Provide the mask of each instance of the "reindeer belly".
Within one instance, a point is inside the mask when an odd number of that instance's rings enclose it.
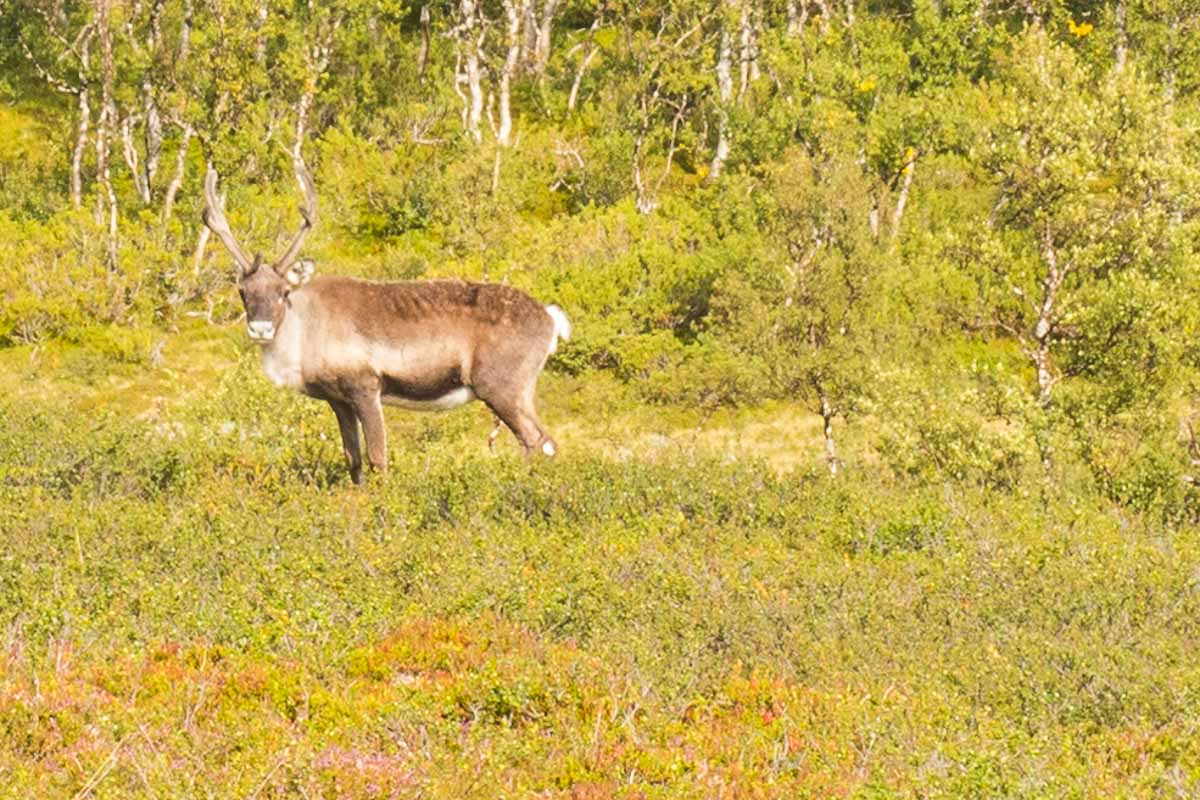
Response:
[[[470,402],[477,398],[471,387],[459,386],[440,395],[432,397],[416,398],[397,393],[386,393],[381,396],[381,400],[385,404],[418,411],[438,411],[454,409]]]
[[[462,349],[459,343],[452,339],[443,338],[424,341],[407,341],[398,346],[378,347],[373,351],[373,361],[381,380],[381,401],[386,404],[414,410],[437,411],[457,408],[477,398],[473,389],[468,385]]]

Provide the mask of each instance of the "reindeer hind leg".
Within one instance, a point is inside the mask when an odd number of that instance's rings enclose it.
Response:
[[[517,401],[510,401],[503,399],[491,399],[483,398],[496,416],[500,420],[514,433],[526,455],[539,447],[546,455],[553,455],[555,448],[552,442],[541,427],[535,412],[527,404]],[[499,428],[493,429],[493,435],[497,435]]]
[[[486,358],[477,358],[472,384],[476,396],[489,407],[499,422],[503,422],[515,435],[526,455],[535,450],[540,450],[544,455],[553,456],[556,451],[556,445],[543,428],[535,410],[535,395],[537,379],[547,357],[547,353],[518,349],[513,345],[504,350],[488,353]],[[493,444],[499,430],[498,424],[489,437],[489,447]]]
[[[366,444],[367,461],[373,469],[383,474],[387,473],[386,431],[378,389],[374,391],[364,391],[354,397],[354,409],[361,423]]]

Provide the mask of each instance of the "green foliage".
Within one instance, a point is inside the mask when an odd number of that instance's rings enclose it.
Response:
[[[889,370],[883,374],[893,388],[872,410],[882,420],[879,454],[894,472],[924,481],[962,481],[995,489],[1014,491],[1027,484],[1029,465],[1037,459],[1030,416],[1035,413],[1030,401],[1014,382],[1007,360],[985,352],[975,364],[967,379],[951,384],[927,385],[922,372],[912,367]]]
[[[37,122],[33,117],[0,104],[0,206],[17,219],[45,219],[62,201],[61,184],[65,185],[62,167],[52,150],[43,145],[50,132],[46,126]],[[0,85],[0,99],[6,94]]]
[[[764,377],[764,395],[804,399],[818,414],[826,403],[839,415],[852,412],[867,393],[865,362],[869,357],[866,348],[873,331],[870,311],[884,256],[868,229],[869,184],[856,167],[835,155],[815,160],[803,152],[792,152],[772,177],[771,191],[764,214],[769,246],[740,269],[726,269],[714,305],[718,336],[756,373]],[[848,207],[847,198],[856,198],[860,207]]]

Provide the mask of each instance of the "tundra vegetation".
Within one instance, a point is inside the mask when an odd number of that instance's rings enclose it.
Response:
[[[286,3],[256,0],[0,0],[0,797],[565,797],[1193,797],[1200,793],[1200,188],[1200,6],[1196,2],[1021,0],[495,0]],[[541,377],[539,412],[559,442],[558,458],[524,460],[510,435],[489,455],[490,416],[476,406],[436,417],[388,412],[390,473],[351,486],[328,410],[267,383],[245,334],[232,261],[200,222],[207,169],[221,173],[226,214],[248,251],[283,252],[296,219],[295,154],[301,154],[321,192],[321,218],[304,245],[321,274],[386,279],[455,277],[505,282],[566,310],[575,328]]]

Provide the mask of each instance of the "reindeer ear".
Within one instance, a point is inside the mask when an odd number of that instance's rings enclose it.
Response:
[[[294,287],[298,287],[304,285],[311,279],[315,271],[315,263],[309,259],[304,259],[297,262],[289,268],[285,276],[286,280]]]

